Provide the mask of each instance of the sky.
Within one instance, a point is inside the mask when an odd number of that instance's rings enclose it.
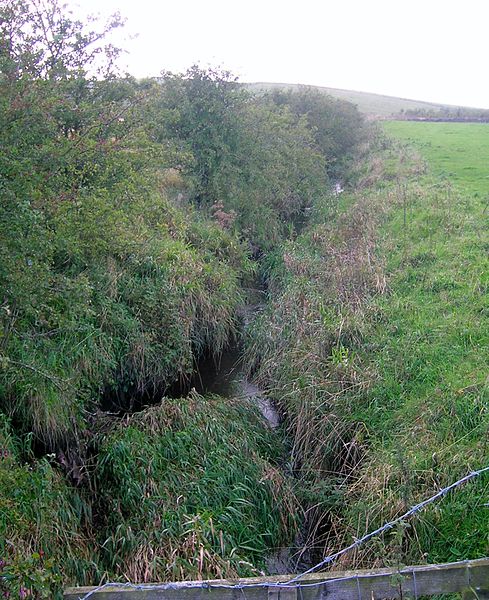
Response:
[[[489,0],[206,0],[70,0],[69,4],[78,16],[99,13],[102,17],[118,10],[127,20],[125,31],[118,34],[117,42],[127,51],[121,63],[130,73],[138,77],[159,75],[163,70],[182,72],[193,64],[220,66],[234,72],[241,81],[297,83],[364,91],[434,102],[489,108],[488,60],[489,56]]]

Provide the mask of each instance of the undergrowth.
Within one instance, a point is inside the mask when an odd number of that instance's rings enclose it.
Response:
[[[94,573],[93,564],[93,549],[86,533],[86,526],[91,516],[89,506],[50,461],[48,457],[34,462],[33,456],[27,463],[22,457],[30,454],[29,440],[23,442],[13,434],[10,424],[4,417],[0,417],[0,575],[0,591],[6,597],[24,597],[34,589],[40,598],[61,597],[59,588],[64,576],[69,572],[82,582],[89,582]]]
[[[296,529],[296,500],[279,466],[284,451],[279,436],[268,428],[250,400],[226,399],[216,396],[202,397],[193,392],[187,398],[175,400],[163,398],[161,404],[126,419],[103,439],[94,472],[94,479],[97,490],[97,513],[101,516],[97,534],[103,566],[109,574],[138,582],[248,576],[262,572],[265,557],[270,548],[290,541]]]
[[[252,270],[246,251],[235,238],[212,223],[201,223],[176,208],[162,195],[139,186],[137,193],[112,194],[101,199],[89,195],[74,206],[66,205],[57,217],[57,237],[52,251],[54,264],[44,277],[31,280],[37,291],[32,290],[31,309],[5,303],[1,316],[4,333],[2,340],[3,361],[0,382],[1,406],[25,432],[32,430],[48,449],[58,448],[87,427],[84,412],[97,406],[101,392],[115,397],[114,411],[119,403],[125,408],[124,397],[161,392],[174,381],[192,375],[195,357],[210,347],[218,355],[235,329],[237,308],[243,302],[240,279]]]

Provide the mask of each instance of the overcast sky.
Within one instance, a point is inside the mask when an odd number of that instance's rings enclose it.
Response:
[[[181,0],[69,0],[77,13],[99,13],[105,15],[118,10],[128,19],[124,35],[139,34],[134,40],[124,39],[122,45],[129,52],[123,59],[128,71],[138,77],[159,74],[162,70],[183,71],[193,63],[220,65],[234,72],[243,81],[257,81],[299,83],[365,91],[429,101],[489,108],[488,60],[489,56],[489,0]]]

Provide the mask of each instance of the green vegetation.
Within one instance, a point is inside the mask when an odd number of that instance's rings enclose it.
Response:
[[[296,118],[304,117],[312,133],[315,144],[320,151],[322,156],[330,159],[326,164],[327,173],[336,178],[346,176],[348,167],[351,163],[352,155],[367,138],[367,132],[363,125],[362,117],[354,105],[325,95],[314,88],[301,88],[294,92],[277,89],[271,91],[269,97],[273,100],[273,104],[289,108]]]
[[[480,192],[484,165],[478,162],[481,144],[488,142],[472,134],[479,129],[469,125],[391,123],[389,130],[419,141],[419,151],[432,159],[435,171],[448,167],[468,188],[452,186],[450,177],[432,177],[416,154],[395,145],[380,158],[379,152],[357,171],[357,192],[345,198],[333,223],[325,226],[323,209],[318,210],[318,222],[276,254],[271,268],[272,294],[268,309],[256,324],[249,343],[248,359],[262,383],[271,382],[270,393],[286,415],[288,431],[293,440],[293,459],[309,520],[310,539],[328,553],[388,520],[470,470],[487,464],[487,435],[489,427],[487,365],[489,333],[487,315],[487,203]],[[489,552],[489,514],[485,508],[489,483],[487,475],[411,521],[410,526],[386,535],[349,558],[351,564],[439,562],[484,556]],[[458,131],[457,144],[439,147],[448,131]]]
[[[0,526],[2,549],[0,591],[6,595],[10,591],[14,597],[21,597],[20,589],[35,589],[41,598],[51,598],[52,587],[58,587],[61,581],[59,565],[64,564],[66,568],[77,570],[82,578],[83,569],[89,566],[90,550],[79,533],[86,516],[86,507],[59,471],[51,465],[47,457],[28,465],[22,457],[28,450],[29,439],[25,439],[22,448],[19,438],[14,435],[6,419],[0,415],[0,444],[2,455],[0,466]]]
[[[486,461],[489,420],[487,390],[487,162],[489,151],[485,125],[386,123],[387,130],[405,142],[393,142],[366,125],[356,107],[311,88],[269,90],[253,96],[226,71],[193,67],[181,74],[165,73],[161,79],[137,81],[116,71],[117,50],[108,41],[120,18],[93,31],[67,14],[57,0],[0,0],[0,481],[0,593],[14,597],[57,598],[63,585],[116,580],[145,581],[250,575],[266,570],[266,557],[276,548],[291,545],[299,530],[316,553],[329,552]],[[347,559],[352,563],[440,561],[488,554],[489,512],[485,509],[489,480],[484,477]],[[271,432],[250,399],[185,394],[201,358],[215,358],[239,335],[239,316],[250,284],[267,284],[267,305],[245,332],[245,363],[283,415],[283,427]],[[330,190],[339,178],[349,191],[336,195]]]
[[[297,236],[315,202],[328,196],[333,167],[345,170],[358,142],[366,137],[366,126],[354,108],[322,98],[319,105],[342,125],[331,133],[319,131],[318,100],[302,94],[300,107],[292,98],[252,97],[225,71],[193,67],[183,74],[166,73],[161,80],[137,81],[116,71],[118,51],[108,41],[121,19],[115,18],[98,30],[72,19],[57,0],[0,0],[0,405],[0,527],[1,593],[45,597],[58,595],[61,583],[92,583],[107,579],[152,579],[249,574],[263,567],[267,549],[291,542],[298,524],[289,480],[276,468],[284,453],[279,440],[242,400],[195,397],[173,400],[165,396],[170,389],[184,390],[202,356],[216,357],[238,333],[238,314],[251,280],[264,274],[268,257],[282,243]]]
[[[100,489],[98,513],[103,517],[99,534],[102,551],[102,563],[110,573],[124,572],[132,581],[178,580],[258,574],[268,548],[289,540],[289,529],[294,530],[295,500],[289,484],[277,467],[277,462],[284,454],[279,435],[268,431],[250,401],[229,401],[216,396],[204,398],[192,393],[188,398],[164,401],[158,406],[137,414],[109,434],[102,442],[94,479]]]

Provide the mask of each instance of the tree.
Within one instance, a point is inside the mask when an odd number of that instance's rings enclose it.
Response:
[[[349,102],[334,98],[314,88],[303,87],[296,91],[275,90],[270,95],[271,100],[279,106],[288,106],[293,113],[298,116],[305,116],[312,132],[318,149],[326,160],[328,173],[335,176],[340,175],[343,164],[366,135],[366,130],[364,118],[355,106]]]
[[[123,110],[126,115],[133,88],[111,77],[99,82],[94,69],[98,58],[106,57],[106,75],[117,51],[104,41],[111,30],[120,24],[117,17],[98,32],[86,28],[81,22],[73,20],[58,1],[26,0],[0,1],[0,240],[0,405],[9,413],[17,412],[26,428],[32,427],[50,443],[71,427],[66,423],[77,419],[69,412],[77,401],[75,390],[65,384],[66,363],[47,364],[56,354],[46,353],[46,347],[54,348],[53,335],[44,333],[58,327],[64,311],[65,319],[72,309],[71,302],[84,295],[71,261],[67,260],[65,249],[69,244],[60,234],[68,206],[80,208],[82,194],[97,187],[109,188],[117,182],[133,155],[120,152],[110,139],[122,137],[128,125],[116,118]],[[116,95],[122,86],[125,93]]]
[[[115,62],[121,51],[107,40],[110,33],[115,29],[123,25],[123,21],[118,13],[114,14],[100,30],[92,30],[79,20],[75,20],[62,4],[57,0],[0,0],[0,76],[15,80],[25,77],[48,80],[70,79],[91,76],[111,77],[114,73]]]
[[[192,161],[187,171],[194,180],[194,199],[198,205],[208,206],[220,200],[217,179],[220,173],[234,162],[240,139],[240,127],[236,120],[237,113],[246,101],[247,95],[228,71],[213,68],[203,69],[195,65],[179,76],[168,72],[164,76],[161,107],[171,114],[164,136],[176,138],[185,144],[192,154]]]

